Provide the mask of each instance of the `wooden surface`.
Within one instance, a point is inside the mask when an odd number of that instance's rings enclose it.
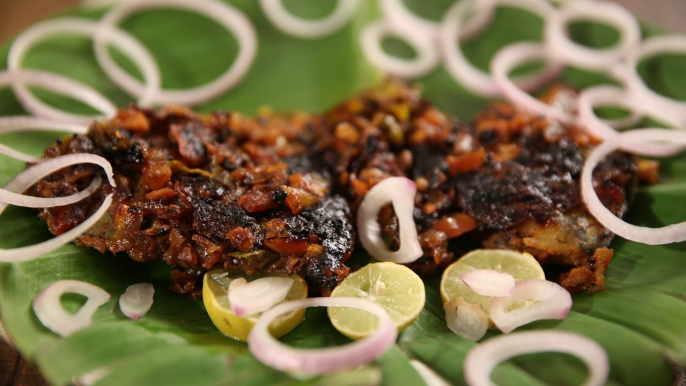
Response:
[[[7,40],[29,25],[36,21],[59,12],[78,3],[78,0],[0,0],[0,42]],[[686,33],[686,0],[616,0],[614,1],[626,7],[643,20],[673,31]],[[17,351],[0,339],[0,386],[41,386],[46,384],[36,369],[21,358]]]

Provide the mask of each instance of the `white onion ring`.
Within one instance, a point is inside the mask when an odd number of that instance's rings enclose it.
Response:
[[[117,111],[116,106],[99,92],[80,82],[58,74],[43,71],[22,69],[3,72],[0,72],[0,86],[19,84],[14,90],[19,101],[26,110],[43,118],[47,118],[60,122],[65,122],[83,125],[89,125],[93,120],[101,119],[105,116],[114,116]],[[67,113],[52,107],[44,103],[31,94],[25,86],[27,84],[47,89],[65,95],[82,102],[102,112],[104,116],[91,117]]]
[[[73,34],[92,38],[98,31],[102,32],[106,29],[105,40],[114,44],[120,50],[128,55],[141,71],[146,82],[145,92],[137,104],[146,107],[155,98],[160,88],[160,74],[154,59],[141,43],[129,34],[121,30],[111,27],[98,28],[98,23],[93,21],[74,18],[65,18],[42,22],[33,26],[19,35],[12,45],[8,58],[8,68],[12,72],[20,69],[23,58],[37,43],[47,37],[62,34]],[[41,113],[33,112],[38,115],[63,121],[86,122],[93,119],[60,111],[45,104],[34,96],[26,87],[21,80],[13,82],[13,88],[21,102],[33,105],[40,109]],[[112,112],[111,101],[104,102],[94,97],[88,97],[88,101],[82,97],[76,98],[85,102],[108,116],[113,116],[116,109]],[[56,90],[71,96],[68,90]]]
[[[171,7],[183,9],[201,14],[215,21],[234,34],[238,42],[239,51],[233,63],[222,75],[208,84],[184,90],[159,90],[153,103],[166,104],[197,105],[211,100],[237,85],[248,72],[256,56],[258,43],[256,33],[249,19],[240,11],[232,5],[212,0],[148,0],[137,2],[127,1],[119,3],[108,12],[100,21],[102,28],[112,27],[128,16],[139,11],[153,8],[166,7]],[[140,81],[123,70],[119,66],[112,58],[106,46],[105,34],[97,33],[94,40],[96,58],[103,69],[115,82],[137,97],[143,97],[146,89]]]
[[[575,1],[564,4],[557,12],[552,13],[546,21],[545,34],[545,43],[550,56],[569,65],[594,71],[605,71],[626,57],[626,55],[640,43],[641,36],[640,27],[635,17],[623,7],[617,4],[609,2],[583,1]],[[588,20],[600,23],[606,23],[618,28],[621,37],[614,47],[598,49],[581,45],[575,42],[568,36],[567,26],[571,21]]]
[[[648,113],[645,108],[623,89],[609,85],[600,85],[581,91],[578,101],[579,122],[584,126],[589,133],[603,140],[618,136],[618,132],[596,116],[594,108],[599,106],[610,105],[625,108],[633,113],[625,119],[626,123],[634,122],[636,117],[639,118]],[[684,146],[660,145],[645,143],[637,143],[639,144],[623,145],[620,149],[631,152],[636,152],[648,156],[667,156],[677,154],[683,150]],[[675,130],[680,128],[674,118],[670,119],[664,114],[660,117]],[[615,124],[623,121],[616,120]],[[657,116],[657,114],[649,114]]]
[[[412,33],[412,30],[405,30],[397,28],[392,28],[389,23],[379,22],[374,22],[367,25],[362,32],[361,37],[361,44],[363,52],[369,61],[387,74],[403,78],[418,78],[427,74],[436,69],[440,61],[439,53],[437,51],[431,38],[424,35]],[[410,45],[416,51],[416,57],[408,59],[392,56],[385,52],[382,46],[383,39],[388,36],[392,36],[400,38]]]
[[[264,277],[234,287],[230,287],[228,294],[228,299],[231,309],[236,315],[241,317],[254,315],[269,310],[277,304],[285,300],[294,283],[294,279],[287,277]],[[230,284],[234,284],[235,280]]]
[[[260,0],[259,4],[264,14],[277,29],[287,34],[304,39],[316,39],[325,37],[334,33],[342,28],[351,20],[360,4],[360,0],[337,0],[335,9],[327,16],[318,20],[305,19],[292,14],[284,5],[282,0]]]
[[[86,232],[102,218],[107,212],[112,202],[112,194],[110,194],[104,200],[100,208],[85,221],[74,228],[58,236],[44,242],[28,246],[9,249],[0,249],[0,262],[11,263],[27,261],[32,260],[40,256],[55,250],[69,243],[79,237]]]
[[[65,131],[79,133],[84,133],[88,130],[87,126],[59,123],[35,117],[27,116],[9,116],[7,117],[0,117],[0,133],[4,133],[20,131]],[[0,143],[0,153],[4,154],[16,159],[31,163],[35,163],[42,162],[44,159],[21,152]]]
[[[642,43],[635,51],[630,53],[627,60],[628,70],[625,74],[624,83],[629,91],[642,103],[650,107],[654,110],[667,113],[668,115],[679,117],[681,125],[686,124],[686,101],[681,101],[666,97],[650,89],[638,73],[638,65],[641,60],[663,54],[686,54],[686,37],[679,35],[672,36],[659,36],[646,39]]]
[[[478,269],[461,275],[460,278],[465,284],[470,289],[476,293],[483,296],[494,296],[496,297],[511,296],[515,289],[515,280],[512,275],[494,270]]]
[[[403,264],[413,262],[424,254],[418,240],[417,232],[413,217],[414,205],[414,200],[416,192],[416,186],[414,182],[404,177],[390,177],[373,186],[365,196],[358,210],[357,217],[357,223],[358,235],[363,248],[376,259],[380,261],[388,261]],[[398,220],[399,230],[400,246],[397,251],[390,251],[382,238],[377,216],[381,208],[391,202]]]
[[[581,178],[581,190],[583,199],[589,211],[601,224],[612,232],[626,239],[650,245],[660,245],[684,241],[686,240],[686,222],[657,228],[642,227],[630,224],[617,217],[604,206],[599,199],[593,187],[592,177],[593,171],[602,158],[624,145],[641,143],[656,142],[676,143],[682,145],[686,145],[686,132],[682,131],[659,129],[641,129],[626,132],[609,139],[593,150],[584,165]]]
[[[124,315],[133,320],[137,320],[143,316],[149,311],[153,304],[154,288],[152,284],[148,283],[137,283],[129,286],[119,299],[119,305],[121,310]]]
[[[564,320],[572,307],[572,298],[568,291],[556,283],[544,280],[530,279],[517,282],[513,295],[506,297],[494,297],[489,304],[489,315],[494,324],[504,333],[508,333],[521,326],[536,321],[549,319]],[[535,301],[535,303],[511,311],[507,310],[514,304],[527,301]]]
[[[446,325],[449,329],[461,338],[476,342],[485,336],[489,326],[489,320],[482,306],[478,304],[472,304],[465,302],[462,297],[457,297],[445,303],[443,307],[445,314]]]
[[[451,77],[462,86],[476,94],[483,97],[496,97],[501,96],[501,91],[494,81],[493,77],[472,65],[465,57],[456,41],[462,28],[462,21],[473,7],[478,4],[475,0],[465,0],[456,3],[446,12],[441,25],[441,36],[440,43],[446,70]],[[546,20],[555,10],[546,0],[492,0],[498,5],[510,6],[524,9],[534,13]],[[558,75],[562,67],[560,63],[553,62],[540,73],[520,78],[516,83],[525,90],[536,89]]]
[[[384,308],[368,300],[362,298],[346,297],[328,297],[326,298],[311,298],[285,302],[263,313],[251,331],[248,338],[248,346],[254,357],[263,363],[278,370],[314,374],[327,374],[335,372],[343,368],[355,367],[370,362],[388,350],[395,342],[397,335],[397,330],[392,319]],[[270,323],[281,314],[308,307],[347,307],[364,310],[377,316],[379,321],[377,331],[373,334],[361,340],[342,346],[318,349],[295,349],[276,340],[268,331]]]
[[[444,379],[439,375],[432,369],[422,362],[414,359],[411,359],[409,362],[419,374],[427,386],[450,386],[451,384]]]
[[[495,56],[491,64],[491,72],[495,83],[505,97],[512,103],[519,108],[530,113],[544,116],[561,122],[565,124],[576,124],[576,117],[566,112],[545,103],[533,97],[516,85],[509,77],[509,73],[518,66],[533,60],[549,58],[547,49],[542,44],[526,42],[527,43],[517,43],[509,45],[500,50]]]
[[[409,10],[402,0],[380,0],[380,6],[383,13],[384,17],[391,25],[398,26],[429,37],[434,40],[440,39],[440,23],[435,21],[429,20],[415,14]],[[468,40],[482,32],[491,22],[495,13],[495,8],[492,0],[478,0],[480,6],[473,16],[468,20],[460,31],[460,39],[463,41]]]
[[[61,280],[52,284],[42,291],[33,301],[33,308],[36,315],[43,325],[59,335],[65,337],[88,327],[92,324],[92,317],[98,308],[108,302],[111,295],[101,288],[86,282],[74,280]],[[62,306],[60,301],[61,296],[66,293],[74,293],[82,295],[88,298],[86,302],[76,313],[72,314],[66,311]]]
[[[495,386],[490,378],[490,374],[499,363],[518,355],[541,352],[559,352],[569,354],[579,358],[584,362],[590,372],[583,386],[600,386],[604,385],[609,373],[609,362],[606,352],[598,343],[584,336],[568,332],[554,331],[532,331],[494,337],[483,343],[476,346],[468,353],[464,363],[465,381],[471,386]]]

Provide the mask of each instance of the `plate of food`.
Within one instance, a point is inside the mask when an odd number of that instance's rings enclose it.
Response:
[[[600,1],[494,0],[420,1],[124,0],[87,2],[64,15],[34,25],[0,48],[0,153],[0,211],[0,315],[9,340],[55,385],[245,385],[540,384],[644,385],[682,383],[686,353],[686,267],[684,252],[685,135],[679,130],[686,126],[686,38],[642,26],[624,7]]]

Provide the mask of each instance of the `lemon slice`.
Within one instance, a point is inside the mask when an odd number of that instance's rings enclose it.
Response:
[[[535,279],[546,280],[542,267],[532,255],[509,250],[482,250],[473,251],[463,256],[458,260],[450,265],[443,273],[440,286],[440,292],[444,303],[459,297],[463,298],[465,302],[472,304],[478,304],[482,306],[487,315],[491,297],[479,295],[470,289],[462,280],[460,276],[478,269],[493,270],[512,275],[516,282],[529,279]]]
[[[265,277],[276,276],[264,273],[255,273],[247,276],[244,271],[232,270],[214,270],[206,273],[203,282],[203,300],[206,310],[215,326],[223,333],[230,337],[246,342],[252,328],[261,314],[254,315],[247,317],[239,317],[232,312],[228,298],[228,288],[234,280],[241,278],[251,281]],[[303,320],[305,309],[300,309],[279,316],[272,322],[269,328],[272,335],[277,338],[284,335],[294,329]],[[304,279],[297,275],[287,276],[295,281],[287,295],[285,300],[297,300],[307,298],[307,285]]]
[[[368,265],[350,275],[332,291],[331,297],[359,297],[372,301],[384,307],[391,317],[400,332],[416,320],[424,306],[426,298],[424,284],[420,277],[407,267],[398,264],[387,262],[382,262]],[[327,312],[333,325],[338,331],[352,339],[360,339],[375,332],[377,324],[377,318],[370,313],[360,310],[342,307],[330,307]]]

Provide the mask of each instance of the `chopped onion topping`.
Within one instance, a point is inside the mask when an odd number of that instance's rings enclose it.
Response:
[[[555,283],[544,280],[532,279],[517,282],[513,295],[508,297],[498,297],[491,300],[489,307],[489,314],[494,324],[504,333],[508,333],[520,326],[539,320],[552,319],[560,320],[565,319],[572,305],[571,295],[563,288]],[[522,307],[510,310],[514,306],[523,305]]]
[[[362,298],[346,297],[329,297],[327,298],[311,298],[285,302],[267,311],[260,317],[250,333],[248,340],[248,345],[251,352],[259,361],[278,370],[314,374],[329,374],[345,368],[350,368],[368,363],[387,351],[395,342],[397,335],[397,330],[391,317],[384,308],[368,300]],[[271,322],[281,314],[308,307],[347,307],[359,309],[369,312],[377,316],[379,321],[377,331],[372,335],[358,341],[341,346],[318,349],[297,349],[281,343],[270,335],[268,328]]]
[[[99,307],[108,302],[110,298],[110,294],[98,287],[89,283],[75,280],[61,280],[50,285],[37,296],[33,301],[33,308],[36,315],[43,325],[61,336],[68,336],[91,325],[93,315]],[[73,293],[82,295],[88,298],[86,302],[76,313],[72,314],[68,312],[62,307],[60,299],[64,293]]]
[[[450,76],[462,86],[482,97],[493,97],[502,96],[501,91],[494,81],[493,77],[477,68],[466,59],[459,45],[456,41],[462,30],[462,24],[468,13],[480,5],[478,0],[466,0],[457,2],[446,12],[441,27],[441,37],[440,41],[446,70]],[[491,0],[496,4],[522,8],[541,16],[545,21],[555,10],[546,0]],[[526,90],[536,89],[558,75],[562,67],[560,63],[551,63],[543,72],[522,78],[517,81],[518,86]]]
[[[650,245],[659,245],[686,241],[686,222],[657,228],[644,227],[632,225],[617,217],[605,207],[599,199],[593,186],[592,177],[593,171],[599,162],[610,153],[625,145],[652,143],[678,144],[686,147],[686,132],[682,131],[659,129],[642,129],[625,132],[607,140],[593,150],[584,165],[581,178],[581,190],[583,199],[589,211],[601,224],[612,232],[626,239]]]
[[[546,21],[545,34],[546,48],[551,56],[569,65],[590,70],[605,71],[614,67],[633,49],[639,44],[641,37],[640,27],[634,16],[623,7],[615,3],[580,0],[564,4],[557,12],[553,12]],[[579,20],[590,21],[612,25],[619,30],[620,37],[617,43],[612,47],[599,49],[587,47],[573,41],[568,34],[568,23]]]
[[[333,34],[342,28],[351,20],[360,4],[360,0],[337,0],[336,5],[331,14],[319,20],[305,19],[292,14],[284,5],[282,0],[260,0],[259,3],[262,11],[275,27],[287,34],[305,39],[318,39]]]
[[[285,300],[294,282],[293,279],[286,277],[265,277],[231,288],[228,293],[228,298],[232,311],[238,316],[251,316],[269,310],[277,304]]]
[[[638,66],[641,61],[645,59],[661,55],[674,54],[686,54],[686,37],[681,35],[673,35],[671,36],[658,36],[649,38],[643,41],[641,45],[634,51],[629,54],[627,61],[628,70],[622,80],[630,92],[643,104],[660,113],[660,117],[664,113],[669,115],[678,117],[680,127],[686,126],[686,102],[673,99],[659,94],[646,85],[644,81],[638,72]]]
[[[519,108],[533,114],[539,114],[566,124],[575,124],[577,118],[554,106],[549,105],[533,97],[515,84],[509,77],[510,72],[519,66],[531,61],[543,59],[550,60],[550,57],[546,48],[542,44],[526,42],[528,43],[517,43],[509,45],[497,52],[491,64],[491,72],[495,83],[506,99]]]
[[[515,287],[515,281],[513,276],[509,274],[493,270],[475,270],[468,273],[461,275],[460,278],[471,290],[480,295],[487,296],[493,296],[498,297],[509,296],[513,294]]]
[[[604,385],[609,374],[609,361],[605,350],[596,342],[579,334],[557,331],[532,331],[498,336],[476,346],[468,353],[464,363],[464,373],[467,384],[471,386],[495,386],[490,378],[490,374],[497,365],[502,362],[519,355],[542,352],[557,352],[569,354],[581,359],[589,370],[589,376],[583,384],[587,386],[600,386]]]
[[[111,367],[105,366],[85,373],[78,377],[78,381],[77,385],[82,386],[90,386],[96,384],[100,380],[109,375],[112,371]]]
[[[31,94],[26,85],[30,85],[50,90],[57,93],[63,94],[69,97],[82,102],[102,112],[105,117],[116,115],[116,108],[112,102],[95,90],[80,82],[64,76],[48,72],[35,70],[25,70],[13,69],[12,71],[0,72],[0,86],[11,84],[19,101],[26,110],[40,117],[51,119],[60,122],[88,125],[95,119],[100,119],[104,116],[91,117],[67,113],[50,106],[41,101]],[[11,49],[9,58],[11,59],[13,50]]]
[[[475,342],[481,339],[487,332],[489,324],[488,318],[481,305],[466,303],[462,297],[458,297],[444,304],[444,308],[447,327],[456,334],[462,338]]]
[[[357,221],[357,227],[361,243],[365,250],[377,260],[393,262],[402,264],[413,262],[424,254],[419,243],[416,227],[413,217],[416,186],[414,182],[404,177],[391,177],[380,182],[372,187],[364,198],[358,210]],[[378,214],[381,208],[391,202],[398,221],[400,245],[398,251],[390,251],[381,235],[381,230],[378,221]]]
[[[248,72],[256,56],[258,44],[257,35],[250,21],[240,10],[229,4],[217,1],[207,0],[148,0],[144,1],[128,1],[117,3],[98,23],[104,28],[109,27],[114,28],[116,24],[131,14],[144,10],[163,7],[170,7],[183,9],[201,14],[213,20],[234,34],[237,41],[239,50],[233,63],[226,71],[211,83],[186,90],[161,90],[151,102],[158,104],[169,104],[196,105],[207,102],[231,89],[241,81]],[[136,97],[143,98],[146,93],[146,86],[119,66],[112,58],[107,48],[106,44],[111,37],[108,32],[96,34],[94,41],[96,54],[96,58],[103,69],[115,82]]]
[[[421,361],[416,360],[412,359],[410,363],[419,374],[427,386],[450,386],[450,383],[445,380],[433,370]]]
[[[122,313],[131,319],[136,320],[145,315],[149,311],[152,306],[154,293],[155,291],[153,285],[149,283],[140,283],[129,286],[119,300],[119,305]]]
[[[361,39],[362,50],[369,61],[384,72],[391,75],[403,78],[417,78],[426,75],[432,71],[438,66],[440,59],[439,54],[435,48],[433,40],[425,35],[415,33],[410,29],[391,28],[390,24],[382,22],[375,22],[367,25],[362,32]],[[382,47],[383,39],[388,36],[392,36],[400,38],[409,44],[416,51],[416,57],[408,59],[392,56],[384,51]]]

